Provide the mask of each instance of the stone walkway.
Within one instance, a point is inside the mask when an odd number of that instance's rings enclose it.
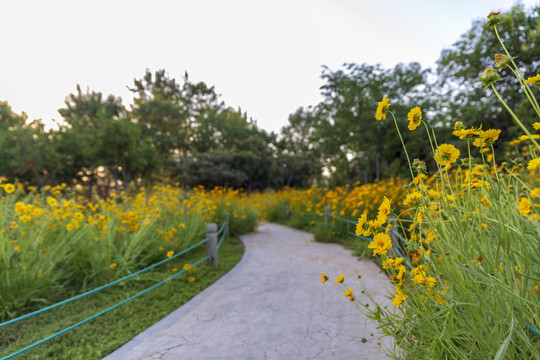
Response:
[[[383,348],[392,342],[384,338],[382,346],[377,345],[378,339],[374,324],[366,321],[362,314],[332,282],[341,273],[345,274],[345,283],[355,289],[355,295],[360,295],[361,288],[356,279],[359,274],[376,301],[382,301],[392,289],[385,275],[380,273],[379,268],[370,261],[360,261],[340,245],[310,242],[311,234],[275,224],[262,224],[258,232],[240,237],[246,246],[245,255],[239,264],[222,278],[177,310],[107,357],[106,360],[153,359],[171,360],[186,359],[192,360],[208,359],[233,360],[254,359],[385,359]],[[324,284],[319,281],[321,271],[330,276],[330,281]],[[359,340],[364,337],[368,340],[365,344]]]

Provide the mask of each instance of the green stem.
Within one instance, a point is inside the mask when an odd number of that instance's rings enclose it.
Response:
[[[495,159],[495,154],[494,150],[493,145],[490,145],[491,149],[491,153],[492,157],[494,171],[497,179],[498,184],[499,183],[501,182],[498,174],[497,167]]]
[[[496,25],[493,26],[495,33],[505,52],[508,57],[509,57],[512,64],[518,72],[519,76],[516,76],[526,94],[528,93],[531,96],[528,95],[530,102],[534,101],[533,107],[535,107],[535,110],[540,108],[530,88],[522,83],[522,79],[524,78],[512,57],[506,48],[500,37],[500,36],[496,27]],[[537,112],[538,114],[538,109]],[[539,115],[540,117],[540,112]]]
[[[519,119],[509,107],[498,92],[497,91],[493,84],[491,84],[491,87],[495,94],[499,100],[510,114],[514,120],[522,129],[528,136],[530,140],[534,143],[535,147],[540,151],[540,146],[532,136],[525,126],[522,123]]]
[[[394,112],[388,111],[392,116],[394,120],[395,125],[399,136],[404,150],[406,155],[410,171],[413,182],[414,180],[414,176],[410,159],[403,140],[398,126],[397,121],[393,113]]]
[[[472,163],[470,147],[470,141],[471,140],[467,139],[468,151],[468,165],[469,169],[468,178],[468,184],[467,201],[468,205],[470,205],[471,197],[471,188],[472,168]]]
[[[539,117],[540,117],[540,109],[538,104],[536,101],[536,99],[532,93],[530,93],[530,89],[527,85],[523,84],[521,79],[514,69],[510,67],[509,67],[519,81],[521,86],[523,89],[527,97],[533,108]]]

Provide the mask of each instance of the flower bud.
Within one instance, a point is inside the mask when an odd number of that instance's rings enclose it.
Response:
[[[500,23],[501,21],[500,12],[491,12],[487,17],[486,25],[489,26],[494,26]]]
[[[461,121],[457,121],[454,125],[453,130],[462,130],[466,128],[462,122]]]
[[[497,69],[495,69],[490,67],[485,69],[480,77],[482,84],[485,85],[485,89],[486,88],[493,84],[500,79],[499,75],[497,73]]]
[[[494,60],[496,64],[498,69],[501,69],[509,63],[512,59],[512,58],[506,55],[502,54],[495,54],[494,56]]]
[[[418,173],[427,173],[427,167],[425,162],[418,159],[415,159],[412,165],[412,166],[416,171]]]

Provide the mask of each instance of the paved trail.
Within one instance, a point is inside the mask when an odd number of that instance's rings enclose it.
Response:
[[[383,346],[377,346],[377,335],[374,324],[365,322],[365,318],[332,282],[339,274],[343,273],[348,286],[360,292],[357,276],[361,275],[366,286],[377,301],[381,301],[392,289],[386,278],[371,261],[359,261],[340,245],[310,242],[311,234],[275,224],[265,224],[259,227],[259,232],[241,237],[246,247],[244,258],[234,269],[189,302],[152,327],[140,334],[127,344],[110,355],[104,360],[157,359],[167,360],[232,359],[236,360],[253,359],[385,359]],[[325,284],[319,282],[321,270],[330,276],[330,281]],[[367,344],[359,342],[362,337],[368,339]]]

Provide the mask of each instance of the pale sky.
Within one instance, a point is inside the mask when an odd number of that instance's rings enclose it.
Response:
[[[450,46],[470,28],[473,19],[484,18],[491,11],[507,10],[517,2],[509,0],[285,0],[262,1],[254,0],[157,0],[149,1],[97,0],[87,1],[65,0],[0,0],[0,31],[3,51],[0,56],[0,101],[8,101],[16,112],[26,111],[30,120],[40,118],[47,123],[51,119],[62,120],[56,109],[64,107],[64,97],[76,91],[76,85],[108,95],[120,96],[127,107],[132,103],[132,93],[126,89],[148,69],[153,72],[163,68],[180,83],[186,70],[191,81],[202,81],[215,88],[227,105],[235,108],[239,106],[265,130],[277,131],[287,123],[288,115],[301,106],[315,105],[321,101],[320,91],[322,64],[336,71],[344,62],[378,64],[391,68],[398,63],[416,61],[427,67],[433,67],[442,49]],[[538,4],[539,0],[524,0],[526,6]]]

